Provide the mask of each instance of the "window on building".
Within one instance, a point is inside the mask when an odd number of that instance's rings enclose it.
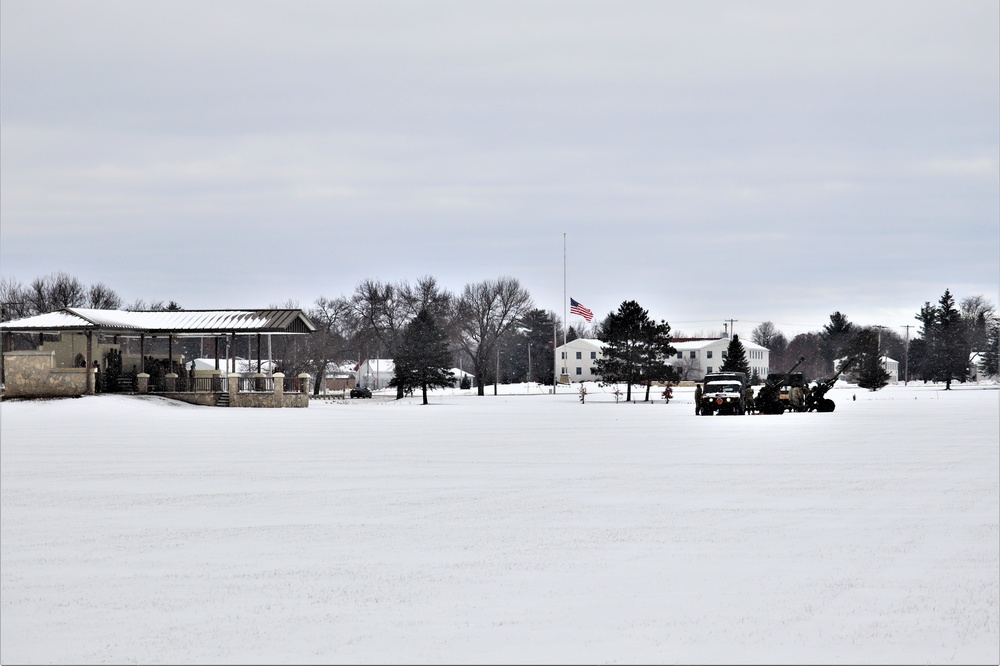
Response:
[[[561,351],[561,359],[563,359],[563,360],[567,358],[567,354],[564,350],[562,353]]]
[[[695,359],[696,357],[696,351],[692,350],[691,352],[690,350],[690,357],[691,359]]]
[[[727,358],[727,351],[725,350],[724,349],[721,353],[723,359]]]
[[[576,375],[582,375],[582,367],[578,367],[580,366],[576,367]]]
[[[561,373],[559,373],[563,375],[567,374],[567,370],[566,367],[561,367]]]
[[[582,359],[582,352],[578,351],[576,353],[576,359]]]
[[[597,359],[596,358],[596,351],[591,351],[590,354],[590,358],[593,360]]]
[[[713,351],[711,350],[707,350],[706,353],[706,358],[711,359],[713,356]]]
[[[677,358],[679,359],[683,359],[683,351],[679,351],[677,354]]]
[[[708,366],[706,370],[706,374],[713,372],[713,370],[711,366]]]
[[[596,369],[595,367],[591,367],[590,370],[590,374],[592,375],[596,375],[597,373]]]

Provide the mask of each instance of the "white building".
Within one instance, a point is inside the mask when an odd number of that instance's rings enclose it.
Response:
[[[678,351],[670,363],[678,373],[682,380],[701,381],[707,373],[717,372],[722,364],[726,361],[730,338],[723,337],[719,338],[676,338],[671,344]],[[761,345],[741,339],[752,374],[756,373],[759,378],[765,379],[769,371],[769,350]]]
[[[672,341],[672,345],[678,352],[668,362],[673,366],[683,380],[700,381],[708,372],[716,372],[726,359],[730,338],[684,338]],[[592,339],[576,339],[556,349],[556,366],[560,383],[591,381],[600,381],[601,377],[596,372],[596,361],[603,357],[604,342]],[[769,371],[769,349],[755,343],[741,340],[752,372],[756,372],[761,379],[766,378]]]
[[[895,384],[899,382],[899,362],[883,354],[880,358],[882,366],[889,374],[888,383]],[[860,372],[860,363],[856,363],[849,368],[846,373],[842,373],[841,377],[847,381],[857,382]],[[835,359],[836,368],[840,368],[846,359],[844,358]]]
[[[899,362],[884,355],[881,358],[884,369],[889,373],[889,377],[888,381],[893,384],[899,383]]]
[[[392,359],[367,359],[358,366],[356,373],[357,385],[363,387],[375,390],[386,388],[394,376],[395,372],[395,367]]]
[[[589,381],[600,381],[601,377],[596,374],[596,361],[603,357],[603,348],[606,344],[599,340],[578,338],[556,348],[555,353],[555,365],[560,383],[565,383]]]

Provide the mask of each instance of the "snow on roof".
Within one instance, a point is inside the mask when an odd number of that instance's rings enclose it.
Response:
[[[134,311],[79,308],[66,308],[62,310],[17,320],[0,323],[0,328],[15,331],[74,330],[104,330],[124,332],[151,332],[181,334],[185,333],[196,334],[243,332],[310,333],[316,329],[299,309],[272,310],[191,310],[169,311]]]
[[[721,343],[727,347],[730,342],[729,338],[705,338],[689,339],[672,340],[671,344],[676,350],[681,351],[698,350]],[[745,350],[761,350],[768,351],[767,348],[747,340],[741,338],[740,341]]]
[[[395,366],[393,359],[388,359],[382,358],[380,359],[367,359],[361,363],[361,367],[368,365],[368,372],[378,372],[379,374],[388,373],[394,373]]]
[[[600,351],[608,344],[598,339],[576,338],[578,339],[571,340],[564,345],[560,345],[557,349],[560,349],[566,346],[585,347],[589,347],[596,351]]]

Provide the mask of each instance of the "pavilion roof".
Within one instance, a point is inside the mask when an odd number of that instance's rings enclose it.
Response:
[[[65,308],[58,311],[0,323],[0,330],[8,332],[65,332],[90,330],[116,334],[210,335],[263,333],[304,334],[312,333],[316,328],[300,309],[231,310],[128,311],[81,308]]]

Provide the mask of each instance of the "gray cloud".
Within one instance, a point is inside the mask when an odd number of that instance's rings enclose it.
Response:
[[[173,298],[187,307],[254,305],[350,292],[359,278],[410,279],[431,273],[457,291],[464,283],[502,274],[520,277],[542,307],[562,311],[562,233],[567,233],[572,295],[602,314],[633,297],[660,318],[697,321],[735,317],[821,324],[836,309],[865,324],[905,317],[949,287],[960,296],[982,293],[997,302],[1000,208],[1000,51],[994,2],[418,3],[53,3],[12,1],[2,4],[0,78],[2,97],[2,272],[26,280],[57,269],[109,284],[130,298]],[[198,272],[234,260],[253,259],[252,271],[226,271],[208,287]]]

